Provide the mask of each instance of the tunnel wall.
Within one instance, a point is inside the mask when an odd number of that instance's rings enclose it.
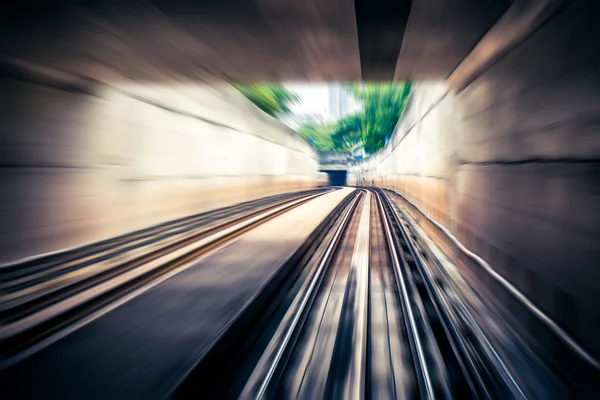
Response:
[[[133,230],[196,212],[273,194],[315,187],[318,173],[318,157],[312,146],[293,131],[260,110],[232,87],[225,84],[211,87],[194,84],[145,85],[123,82],[113,85],[85,82],[75,85],[57,78],[28,71],[22,74],[13,74],[0,80],[2,133],[0,139],[0,205],[1,244],[0,258],[2,262],[77,245]]]
[[[600,56],[598,46],[592,45],[600,30],[593,14],[580,2],[575,2],[493,65],[460,93],[451,92],[442,84],[423,83],[415,86],[407,107],[390,140],[384,148],[353,169],[354,184],[370,184],[394,190],[413,202],[430,217],[447,228],[469,249],[479,255],[596,357],[600,357],[600,343],[596,340],[600,318],[600,269],[597,264],[600,257],[600,142],[598,132],[600,128]]]

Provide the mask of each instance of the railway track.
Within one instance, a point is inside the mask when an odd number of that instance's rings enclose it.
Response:
[[[1,352],[0,367],[5,368],[17,362],[72,331],[79,326],[127,300],[137,292],[174,274],[197,258],[227,243],[247,231],[279,215],[332,190],[319,189],[269,197],[184,218],[96,243],[11,264],[0,266],[0,344]]]
[[[416,398],[424,399],[447,398],[526,398],[525,394],[459,299],[439,276],[434,275],[402,219],[386,195],[380,190],[358,190],[338,214],[327,235],[312,251],[312,256],[296,266],[302,271],[280,296],[275,310],[253,310],[255,316],[248,325],[235,327],[253,334],[239,335],[198,365],[198,373],[189,376],[174,397],[188,398],[204,395],[221,398],[260,399],[267,398],[299,398],[306,399],[329,398],[359,399]],[[238,359],[236,366],[218,367],[214,360],[231,359],[234,354]]]
[[[174,398],[224,398],[257,399],[286,398],[403,399],[520,399],[530,396],[486,336],[428,248],[420,241],[404,215],[382,190],[361,187],[347,196],[235,316],[168,395]],[[179,272],[199,257],[228,243],[245,232],[328,191],[317,190],[274,197],[197,215],[88,246],[23,262],[20,269],[15,265],[0,267],[0,341],[2,348],[0,367],[9,367],[131,298]]]
[[[411,327],[413,361],[417,359],[416,366],[419,389],[419,397],[430,398],[522,398],[526,396],[490,343],[477,325],[458,295],[441,275],[436,275],[424,255],[424,249],[418,249],[415,243],[415,238],[409,230],[404,220],[400,217],[389,199],[382,191],[378,190],[377,194],[382,212],[387,215],[383,219],[384,228],[390,245],[396,281],[404,292],[402,308],[406,316],[410,307],[416,323],[412,324],[410,317],[407,322]],[[418,349],[418,341],[422,346]]]

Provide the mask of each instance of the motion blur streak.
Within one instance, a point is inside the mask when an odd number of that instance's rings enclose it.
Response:
[[[0,11],[0,163],[0,383],[3,398],[107,399],[222,398],[592,398],[600,392],[600,268],[600,139],[600,51],[600,6],[597,0],[121,0],[5,1]],[[328,93],[323,113],[294,113],[292,104],[304,101],[290,88],[302,82],[317,83]]]

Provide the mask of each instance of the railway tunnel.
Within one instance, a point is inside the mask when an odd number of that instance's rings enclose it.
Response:
[[[348,171],[353,159],[352,155],[348,152],[329,152],[319,151],[319,169],[322,173],[326,173],[329,185],[334,186],[346,186],[348,183]]]
[[[307,398],[364,396],[430,398],[469,393],[473,398],[590,398],[597,390],[600,350],[596,337],[600,323],[599,298],[600,215],[598,208],[600,77],[600,8],[595,0],[481,0],[188,1],[83,1],[13,2],[2,6],[1,81],[0,259],[3,277],[0,378],[15,398],[161,398],[194,395],[278,398],[294,391]],[[352,161],[342,180],[319,164],[319,154],[306,140],[250,103],[227,82],[414,81],[406,108],[384,147],[363,160]],[[157,244],[142,242],[149,227],[167,232],[191,223],[208,227],[203,235],[186,236],[175,247],[160,278],[147,271],[123,292],[97,301],[106,307],[83,313],[57,311],[50,328],[39,321],[29,330],[18,327],[76,293],[80,296],[132,273],[134,264],[112,271],[114,255],[149,268],[162,259],[120,252],[133,241],[151,252]],[[431,240],[494,313],[483,306],[469,309],[479,323],[498,317],[507,325],[483,329],[495,347],[455,350],[473,338],[450,326],[451,316],[462,315],[434,294],[439,288],[417,264],[436,257],[423,245]],[[347,309],[357,309],[352,317],[324,303],[323,289],[341,298],[329,276],[282,270],[299,284],[288,282],[264,266],[235,286],[219,267],[239,271],[267,257],[292,257],[292,243],[313,255],[333,253],[331,267],[357,275]],[[240,318],[225,322],[211,314],[229,315],[243,296],[257,300],[239,316],[278,314],[265,305],[275,299],[289,305],[310,303],[313,308],[280,317],[282,321],[302,321],[298,328],[253,320],[274,335],[254,340],[265,345],[252,353],[239,333],[252,325]],[[177,307],[213,318],[223,337],[201,325],[208,348],[191,345],[199,322],[167,328],[137,319],[151,307],[155,323]],[[230,243],[252,257],[230,257],[219,251],[200,262],[203,273],[186,281],[174,262],[196,240],[209,240],[196,254]],[[388,342],[386,350],[367,346],[366,357],[388,351],[390,360],[366,378],[346,371],[340,349],[346,349],[352,368],[362,363],[356,340],[363,336]],[[35,274],[47,267],[69,272],[93,259],[103,276],[80,270],[87,280],[65,289],[57,281],[42,282]],[[326,363],[336,374],[306,367],[307,349],[280,344],[298,337],[335,348]],[[255,244],[269,236],[266,227],[253,229],[258,210],[284,235],[267,250],[259,251]],[[347,329],[333,342],[318,332],[317,307]],[[370,242],[371,274],[365,281],[363,263],[352,261],[360,240]],[[360,187],[351,195],[349,189],[315,191],[320,171],[329,171],[331,184]],[[444,307],[454,310],[430,318],[427,327],[407,314]],[[401,357],[412,359],[417,373],[394,379]],[[388,316],[388,332],[404,332],[398,336],[382,334],[376,327],[377,310]],[[190,307],[191,285],[205,296],[206,308]],[[274,293],[276,284],[306,297],[281,300]],[[237,350],[252,367],[220,362]],[[293,261],[318,271],[319,262],[303,259],[295,249]],[[12,292],[21,285],[43,288],[18,298]],[[449,338],[416,343],[437,328]],[[444,368],[465,371],[474,359],[482,364],[458,378]],[[425,362],[432,347],[446,363]],[[476,377],[483,370],[492,376],[479,388]],[[395,322],[386,309],[399,308],[402,317]],[[332,212],[340,219],[314,225]],[[135,298],[140,285],[156,287]],[[371,304],[362,314],[361,292]],[[221,233],[210,231],[217,220],[223,222]],[[248,369],[242,383],[230,378]],[[77,384],[62,385],[72,373]],[[318,211],[304,209],[309,198]],[[402,273],[415,279],[403,286]],[[134,343],[151,342],[138,352]],[[370,318],[360,331],[359,318]],[[251,231],[236,242],[238,232]],[[302,387],[302,373],[311,378]]]

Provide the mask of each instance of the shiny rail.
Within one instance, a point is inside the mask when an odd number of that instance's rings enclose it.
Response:
[[[323,280],[329,264],[342,235],[348,225],[349,220],[361,197],[357,195],[345,210],[340,223],[326,248],[315,272],[300,292],[294,303],[290,307],[290,312],[284,318],[285,323],[281,324],[278,330],[273,334],[273,338],[258,363],[240,395],[244,399],[261,399],[265,397],[277,370],[281,368],[285,354],[290,353],[304,321],[307,313],[312,305],[315,294]]]
[[[415,240],[408,227],[384,192],[378,191],[379,196],[386,209],[387,216],[392,221],[397,233],[396,243],[402,247],[404,255],[402,259],[403,271],[413,282],[413,287],[418,289],[412,293],[412,297],[418,297],[425,305],[426,312],[420,317],[432,328],[423,332],[431,337],[427,339],[435,343],[444,362],[436,368],[444,370],[446,378],[435,383],[438,388],[437,397],[444,397],[447,393],[462,398],[527,398],[522,390],[471,315],[467,308],[448,282],[440,275],[434,275],[423,255],[417,248]],[[434,365],[436,360],[430,360],[429,364]],[[428,392],[424,397],[430,398]]]
[[[48,254],[44,254],[20,261],[8,264],[0,265],[0,298],[5,300],[5,296],[46,281],[50,278],[56,277],[92,266],[102,262],[126,255],[128,251],[137,250],[144,246],[152,246],[158,242],[177,237],[196,229],[204,228],[211,225],[222,223],[224,219],[237,217],[263,211],[276,206],[284,201],[290,201],[307,195],[329,191],[327,188],[307,191],[288,193],[259,199],[201,213],[170,221],[154,226],[97,242]]]
[[[407,227],[384,192],[364,188],[340,216],[341,220],[320,259],[316,269],[301,285],[288,302],[282,305],[285,310],[256,361],[249,361],[252,368],[236,397],[243,399],[296,398],[343,398],[360,399],[371,398],[375,394],[389,398],[404,397],[425,399],[448,398],[526,398],[518,384],[457,295],[448,289],[440,279],[431,274]],[[382,231],[383,242],[375,249],[370,239]],[[382,256],[371,259],[372,251],[383,251]],[[382,348],[374,338],[388,342]],[[374,351],[388,361],[373,357]],[[373,277],[378,271],[382,277]]]
[[[406,261],[401,258],[402,254],[398,252],[396,244],[391,228],[390,217],[388,211],[385,207],[384,202],[385,196],[380,193],[376,193],[378,203],[381,215],[389,250],[391,254],[391,258],[394,272],[399,289],[402,305],[406,316],[405,320],[407,324],[410,338],[410,347],[413,354],[413,358],[421,391],[421,398],[430,399],[435,398],[433,385],[426,360],[421,338],[421,334],[417,325],[415,313],[412,306],[405,275],[402,269],[401,263]]]
[[[82,279],[63,285],[59,284],[57,288],[14,304],[4,302],[0,320],[0,344],[2,344],[2,358],[0,362],[0,368],[4,368],[20,360],[70,332],[84,322],[88,322],[126,300],[155,285],[186,268],[191,262],[213,250],[224,245],[247,231],[327,192],[321,190],[277,201],[259,209],[225,221],[206,230],[188,232],[183,236],[176,236],[167,241],[161,241],[159,246],[148,253],[136,254],[127,260],[117,259],[115,264],[90,274]]]
[[[432,218],[414,203],[402,195],[394,191],[388,190],[396,195],[413,208],[430,223],[434,226],[463,254],[474,262],[500,285],[537,319],[546,326],[549,331],[575,354],[591,367],[598,373],[600,370],[600,361],[596,358],[556,322],[542,310],[533,303],[530,299],[503,276],[496,271],[480,256],[471,251],[462,243],[446,228]]]

